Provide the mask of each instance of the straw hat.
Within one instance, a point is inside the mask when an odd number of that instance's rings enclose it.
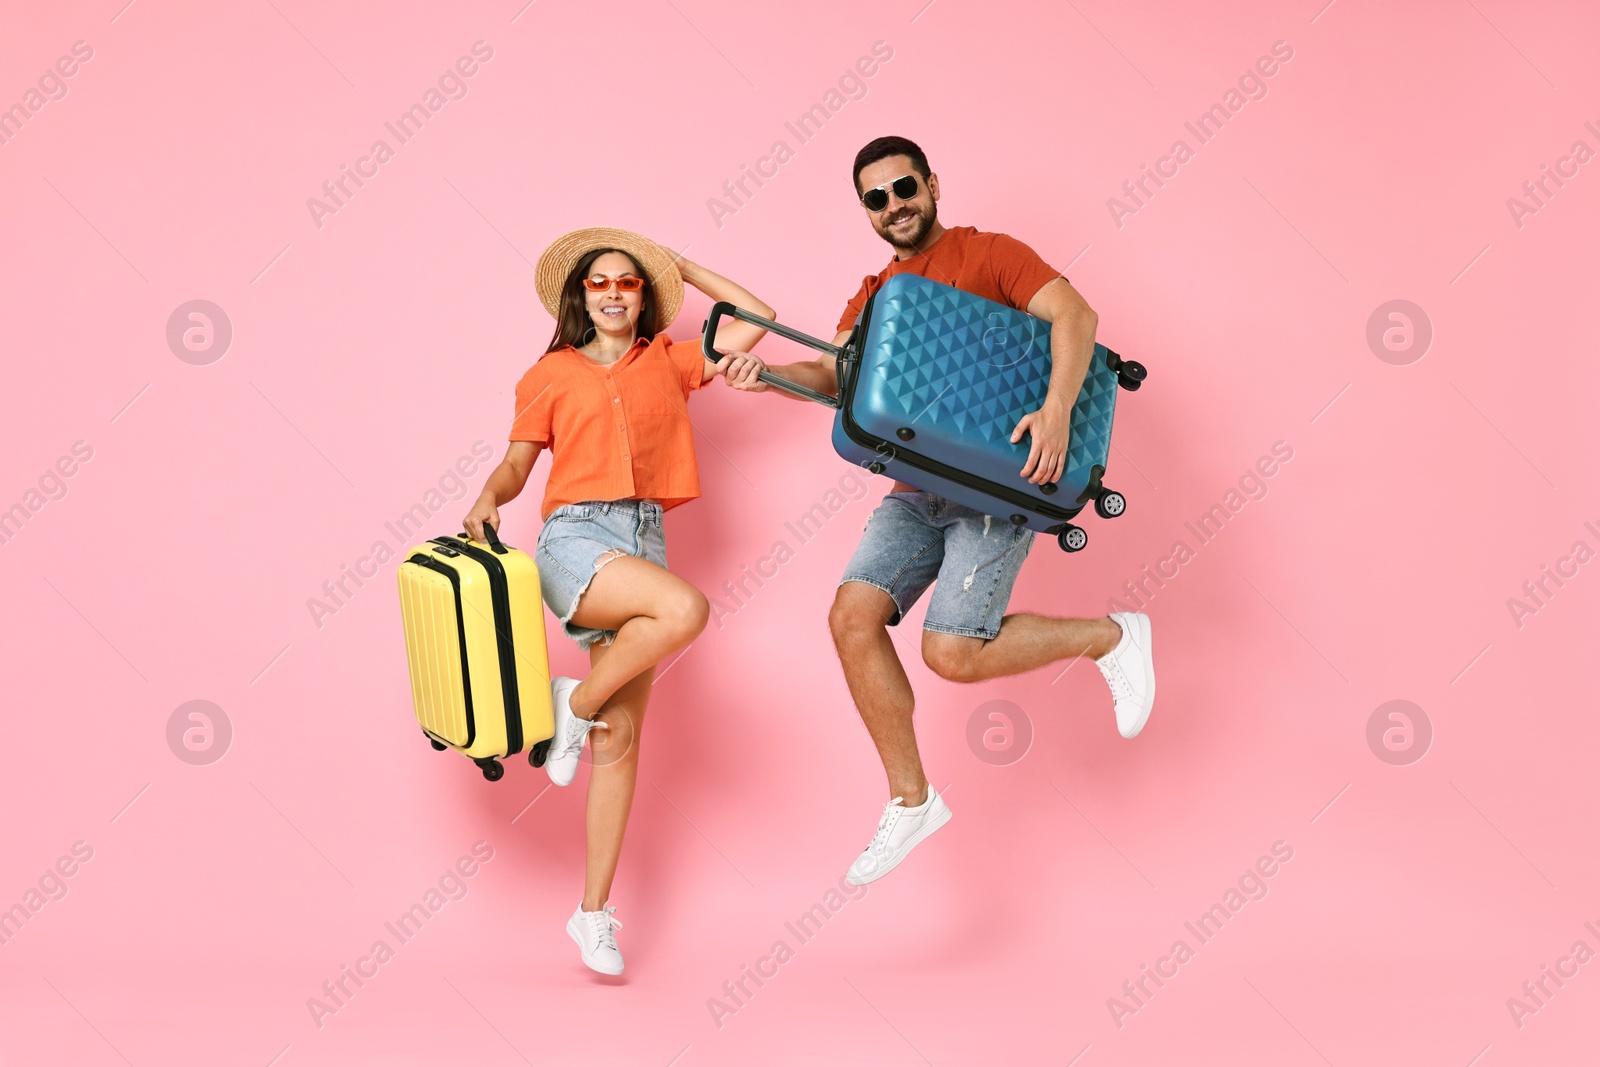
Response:
[[[541,255],[536,266],[536,288],[542,303],[553,317],[559,317],[559,303],[564,283],[581,258],[590,251],[605,248],[617,249],[629,254],[643,271],[654,293],[658,319],[657,328],[663,331],[675,318],[681,309],[683,300],[683,281],[672,253],[644,236],[623,229],[606,227],[592,227],[569,232],[554,240]]]

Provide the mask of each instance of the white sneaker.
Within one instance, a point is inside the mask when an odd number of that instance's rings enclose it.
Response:
[[[1109,653],[1095,661],[1111,689],[1119,732],[1126,738],[1132,738],[1140,732],[1148,720],[1153,704],[1156,686],[1152,654],[1150,617],[1142,613],[1114,613],[1109,616],[1124,632],[1117,646]]]
[[[552,697],[554,732],[546,759],[545,768],[554,785],[563,786],[569,785],[575,776],[581,752],[589,731],[596,728],[607,729],[608,725],[601,721],[584,719],[575,715],[571,710],[569,700],[571,691],[579,684],[577,680],[558,676],[552,682]]]
[[[850,867],[845,879],[852,885],[861,886],[881,878],[902,862],[914,847],[950,820],[951,811],[930,784],[926,801],[918,807],[908,808],[903,805],[903,798],[895,797],[886,805],[877,830],[871,842]]]
[[[580,948],[582,962],[592,970],[609,975],[620,975],[624,968],[624,962],[614,936],[614,929],[621,929],[622,923],[614,917],[615,907],[610,905],[597,912],[583,911],[581,903],[567,923],[566,930]]]

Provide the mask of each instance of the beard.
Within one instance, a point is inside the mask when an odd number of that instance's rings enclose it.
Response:
[[[930,204],[925,211],[908,207],[898,214],[903,214],[907,211],[914,212],[916,220],[903,237],[893,236],[887,227],[878,231],[880,236],[893,247],[915,249],[929,232],[936,218],[936,205]]]

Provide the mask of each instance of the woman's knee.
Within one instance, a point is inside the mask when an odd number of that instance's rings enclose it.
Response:
[[[663,609],[661,618],[675,631],[690,639],[699,635],[704,629],[709,619],[709,600],[699,589],[685,582],[674,593]]]

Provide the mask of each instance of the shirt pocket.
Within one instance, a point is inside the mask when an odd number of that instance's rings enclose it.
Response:
[[[644,366],[638,367],[632,383],[632,392],[640,413],[659,416],[683,413],[686,409],[687,395],[683,379],[676,367],[669,359],[663,357]]]
[[[638,367],[624,398],[631,429],[651,441],[672,436],[676,430],[688,426],[687,400],[682,383],[669,359],[663,357],[645,366]]]

